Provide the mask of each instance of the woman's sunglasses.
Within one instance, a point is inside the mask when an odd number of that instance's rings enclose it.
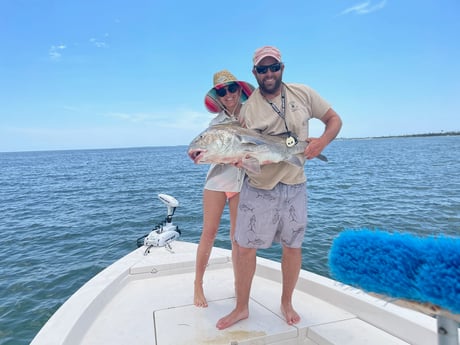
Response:
[[[260,74],[266,74],[269,68],[271,72],[278,72],[281,68],[281,62],[279,62],[271,65],[265,66],[254,66],[257,73]]]
[[[224,97],[227,93],[227,89],[229,93],[234,93],[239,89],[239,85],[235,83],[231,83],[233,84],[230,84],[226,87],[221,87],[223,88],[216,89],[216,94],[220,97]]]

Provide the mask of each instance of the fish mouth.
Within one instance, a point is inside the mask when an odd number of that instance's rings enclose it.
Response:
[[[202,159],[204,154],[206,151],[207,150],[199,149],[193,149],[188,151],[188,156],[193,160],[195,164],[198,164],[201,160]]]

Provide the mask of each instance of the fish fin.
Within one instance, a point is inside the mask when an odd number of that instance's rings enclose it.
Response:
[[[256,174],[260,174],[260,165],[259,161],[255,158],[251,157],[247,157],[242,159],[242,166],[248,171]]]
[[[302,162],[297,155],[293,155],[288,159],[285,161],[287,162],[295,166],[296,166],[300,167],[304,165],[303,164]]]
[[[321,154],[319,154],[319,155],[314,158],[316,158],[325,162],[329,162],[328,161],[327,157]]]
[[[266,142],[262,140],[249,135],[246,135],[242,134],[244,135],[239,135],[240,140],[242,144],[248,144],[261,145],[266,144]]]

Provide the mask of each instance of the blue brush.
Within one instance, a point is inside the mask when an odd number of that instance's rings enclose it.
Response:
[[[460,313],[460,238],[442,236],[436,237],[421,237],[409,234],[384,232],[383,231],[360,230],[345,230],[334,240],[329,256],[330,271],[333,278],[342,282],[362,289],[366,291],[382,294],[391,297],[433,304],[453,313]]]

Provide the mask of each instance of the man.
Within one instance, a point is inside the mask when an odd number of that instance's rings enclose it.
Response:
[[[248,306],[252,281],[256,266],[256,253],[258,248],[269,248],[274,241],[282,244],[282,279],[281,310],[288,325],[299,323],[300,317],[292,305],[292,295],[300,273],[302,259],[301,248],[307,222],[307,203],[306,178],[303,166],[299,167],[284,162],[262,166],[260,175],[248,172],[241,191],[236,226],[235,238],[238,248],[238,257],[234,263],[236,296],[236,305],[233,311],[219,320],[215,326],[219,329],[224,329],[249,316]],[[304,85],[283,83],[282,78],[284,67],[279,50],[271,45],[256,49],[253,59],[253,73],[259,86],[241,109],[240,118],[246,127],[270,135],[285,135],[287,147],[296,145],[298,141],[303,140],[309,143],[304,152],[304,159],[311,159],[319,155],[324,149],[339,133],[342,123],[341,119],[325,100],[312,89]],[[325,124],[325,130],[319,138],[309,138],[308,133],[308,121],[312,118],[317,118]]]

